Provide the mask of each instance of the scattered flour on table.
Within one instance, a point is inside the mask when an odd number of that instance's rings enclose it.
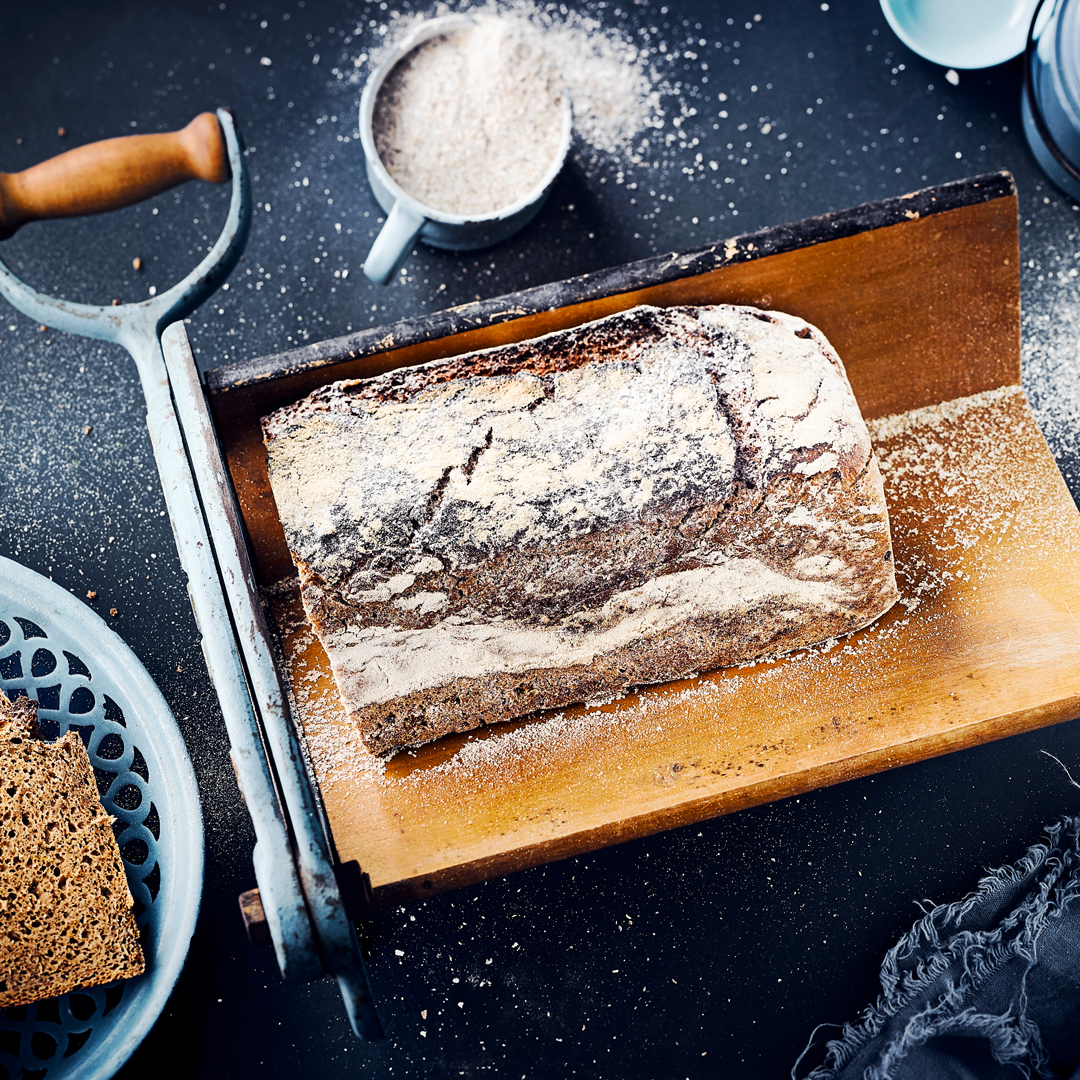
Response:
[[[483,215],[513,204],[538,186],[555,162],[562,140],[563,112],[561,79],[540,44],[541,39],[516,21],[481,14],[473,23],[421,43],[394,66],[381,88],[374,108],[373,129],[379,156],[398,185],[426,205],[455,215]]]
[[[771,702],[759,736],[766,751],[785,738],[784,718],[820,681],[833,679],[838,712],[880,688],[882,673],[903,660],[954,647],[964,613],[942,596],[954,582],[964,582],[966,604],[979,605],[979,586],[985,574],[998,575],[1013,553],[1030,543],[1032,552],[1045,550],[1049,528],[1058,557],[1065,558],[1078,547],[1074,518],[1065,514],[1058,523],[1049,507],[1061,497],[1054,474],[1017,468],[1027,454],[1045,453],[1019,386],[1011,386],[869,422],[889,502],[901,609],[848,639],[829,639],[813,647],[600,706],[570,709],[529,721],[500,725],[471,734],[446,761],[390,776],[384,762],[367,753],[345,719],[334,689],[315,694],[313,684],[294,687],[312,756],[322,785],[374,773],[381,785],[423,785],[439,775],[454,774],[458,796],[471,786],[479,791],[516,773],[589,754],[600,761],[627,745],[652,741],[673,710],[688,706],[717,714],[753,680],[755,694]],[[302,637],[309,645],[315,638],[309,629]]]

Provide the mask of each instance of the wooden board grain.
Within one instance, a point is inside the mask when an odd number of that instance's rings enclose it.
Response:
[[[1080,518],[1019,388],[1019,285],[1015,196],[1007,195],[675,278],[372,355],[295,372],[214,398],[217,421],[265,583],[273,583],[271,609],[282,636],[291,684],[342,861],[356,858],[371,878],[377,903],[397,902],[1076,716],[1080,709],[1080,663],[1074,646],[1080,603]],[[344,373],[354,376],[534,335],[641,303],[751,303],[794,312],[818,324],[838,347],[865,415],[872,420],[908,412],[906,421],[872,423],[885,477],[903,602],[871,628],[831,646],[641,692],[623,701],[580,708],[445,739],[379,768],[357,750],[355,734],[341,715],[325,656],[303,618],[269,491],[256,423],[259,412]]]

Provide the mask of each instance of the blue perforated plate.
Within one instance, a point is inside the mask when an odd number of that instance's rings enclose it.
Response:
[[[134,653],[95,613],[56,584],[0,556],[0,684],[9,698],[23,694],[37,700],[41,733],[48,741],[74,729],[86,745],[106,810],[116,818],[115,827],[147,959],[147,973],[137,978],[76,992],[28,1006],[0,1010],[0,1080],[54,1080],[77,1076],[81,1080],[105,1080],[121,1066],[157,1019],[183,966],[196,920],[202,888],[204,853],[201,811],[192,764],[168,704]]]

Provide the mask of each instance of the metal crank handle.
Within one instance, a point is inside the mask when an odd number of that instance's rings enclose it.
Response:
[[[120,137],[84,145],[14,174],[0,173],[0,241],[11,236],[24,224],[34,220],[82,216],[114,210],[145,200],[194,178],[222,184],[231,177],[228,148],[216,114],[205,111],[180,131]]]

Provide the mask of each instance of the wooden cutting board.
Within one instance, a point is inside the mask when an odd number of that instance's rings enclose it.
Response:
[[[282,645],[295,709],[304,729],[340,857],[357,860],[371,878],[376,904],[395,903],[1080,715],[1080,670],[1074,613],[1080,614],[1080,518],[1021,392],[1017,205],[1010,178],[996,174],[744,237],[697,252],[642,263],[208,373],[211,405]],[[257,416],[328,382],[538,335],[641,303],[744,303],[794,312],[819,326],[838,349],[874,437],[885,479],[902,602],[876,624],[852,637],[765,663],[645,689],[625,700],[582,706],[443,740],[382,764],[366,756],[340,710],[325,655],[304,619],[265,473]]]

